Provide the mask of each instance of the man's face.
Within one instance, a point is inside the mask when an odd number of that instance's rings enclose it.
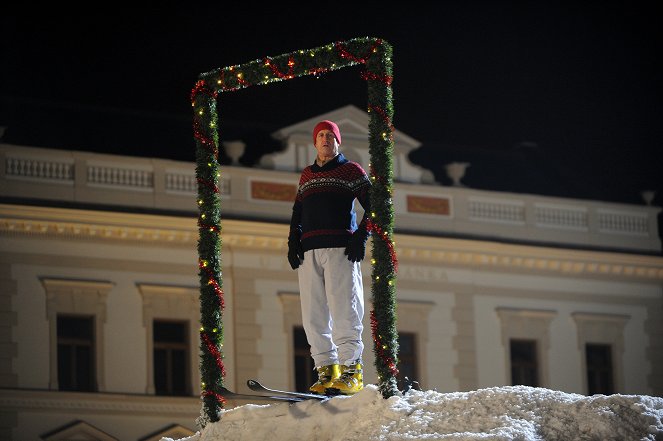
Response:
[[[339,146],[333,132],[327,129],[323,129],[318,132],[315,141],[315,147],[318,152],[318,156],[321,158],[330,158],[334,156],[338,153],[338,148]]]

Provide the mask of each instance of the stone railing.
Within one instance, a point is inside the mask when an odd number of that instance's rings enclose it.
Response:
[[[395,227],[397,231],[423,235],[474,237],[506,241],[654,253],[661,251],[657,217],[662,208],[643,205],[633,205],[476,190],[466,187],[396,183],[394,189]],[[25,201],[61,201],[83,205],[132,207],[197,214],[195,163],[37,148],[0,144],[0,157],[4,165],[0,173],[0,196]],[[221,168],[220,187],[222,217],[288,222],[299,176],[297,173],[232,166]]]

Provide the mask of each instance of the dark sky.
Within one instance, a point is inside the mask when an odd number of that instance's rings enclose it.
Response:
[[[359,7],[343,2],[299,6],[233,7],[224,2],[207,9],[195,2],[184,8],[126,9],[95,6],[95,11],[34,8],[4,13],[0,19],[2,52],[0,125],[8,126],[3,141],[70,149],[194,160],[189,94],[200,72],[358,37],[381,37],[394,46],[394,126],[424,144],[410,156],[415,163],[426,164],[439,176],[442,165],[453,160],[471,160],[466,182],[482,188],[642,204],[640,190],[657,189],[656,205],[662,205],[663,180],[659,150],[663,139],[660,84],[663,46],[653,2],[590,1],[586,2],[471,0],[404,4],[398,7]],[[319,79],[305,78],[220,95],[221,139],[236,135],[237,126],[272,130],[348,104],[366,108],[366,86],[357,67],[334,72]],[[248,165],[262,153],[253,151],[245,159]],[[522,142],[536,143],[536,147],[516,148]]]

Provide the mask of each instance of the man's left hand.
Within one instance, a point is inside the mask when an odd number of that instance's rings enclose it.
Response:
[[[355,262],[359,262],[364,259],[366,246],[367,236],[363,234],[358,231],[355,231],[349,241],[347,247],[346,245],[345,253],[350,261]]]

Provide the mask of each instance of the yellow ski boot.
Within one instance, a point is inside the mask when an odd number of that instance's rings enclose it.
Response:
[[[356,393],[363,389],[363,383],[362,366],[360,362],[349,366],[341,365],[340,370],[341,374],[337,379],[332,381],[330,386],[326,390],[326,395],[351,395]]]
[[[309,389],[310,392],[316,394],[325,394],[327,388],[331,386],[332,382],[340,376],[340,370],[338,364],[334,364],[330,365],[322,366],[317,368],[318,379]]]

